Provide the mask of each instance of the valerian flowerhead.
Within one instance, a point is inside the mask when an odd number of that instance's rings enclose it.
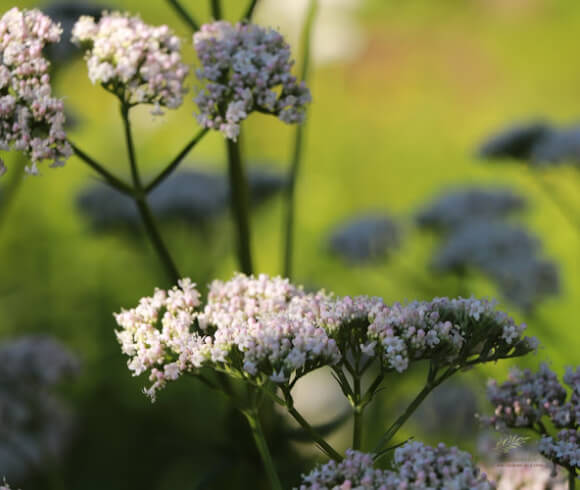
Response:
[[[145,24],[140,18],[117,12],[103,14],[97,23],[93,17],[84,16],[79,19],[73,30],[73,41],[85,50],[90,80],[94,83],[100,83],[104,88],[120,97],[127,104],[154,104],[154,114],[162,114],[161,107],[173,109],[180,107],[187,89],[183,86],[188,72],[188,67],[181,62],[180,41],[166,25],[156,27]]]
[[[43,160],[50,160],[52,167],[63,166],[65,160],[71,156],[72,150],[66,139],[63,128],[65,120],[62,100],[52,97],[49,72],[50,64],[45,58],[42,51],[47,44],[59,42],[61,32],[60,26],[37,10],[21,10],[15,7],[3,15],[0,21],[0,150],[15,150],[23,152],[30,160],[31,165],[26,167],[28,174],[38,174],[37,164]],[[5,172],[5,165],[0,158],[0,176]]]
[[[258,383],[271,380],[277,383],[287,383],[291,375],[300,376],[323,365],[336,363],[341,358],[336,345],[324,330],[307,317],[293,314],[288,307],[294,298],[305,296],[301,289],[280,278],[270,278],[264,275],[257,277],[237,275],[230,282],[214,281],[211,285],[206,306],[200,310],[199,293],[188,279],[180,280],[179,287],[168,292],[157,290],[152,298],[143,298],[135,309],[125,310],[115,316],[122,329],[116,332],[124,353],[130,357],[129,367],[135,375],[148,371],[153,385],[146,391],[153,399],[157,390],[165,386],[167,381],[177,379],[183,372],[193,372],[202,367],[207,366]]]
[[[380,298],[358,297],[337,297],[322,291],[307,293],[284,278],[261,275],[256,277],[239,274],[229,281],[215,281],[211,284],[206,305],[200,310],[199,294],[189,280],[183,280],[170,292],[157,290],[152,298],[143,298],[138,307],[116,315],[117,323],[123,328],[116,333],[124,353],[130,356],[129,367],[136,375],[148,371],[153,385],[148,392],[151,396],[170,379],[176,379],[183,371],[195,372],[204,365],[260,385],[268,380],[291,387],[296,380],[322,365],[337,366],[354,352],[371,360],[375,358],[385,370],[405,371],[411,361],[429,359],[436,362],[438,366],[462,366],[526,354],[536,346],[532,340],[521,336],[525,326],[516,324],[504,313],[495,311],[493,303],[476,300],[438,298],[428,303],[387,306]],[[191,298],[174,305],[174,298],[183,296]]]
[[[555,373],[550,370],[546,364],[542,364],[538,372],[534,373],[528,369],[522,371],[517,369],[512,370],[507,381],[499,385],[496,380],[489,380],[487,391],[487,397],[495,408],[493,416],[482,418],[483,422],[498,429],[524,427],[533,428],[546,416],[551,417],[557,427],[573,427],[576,418],[570,419],[573,415],[573,407],[569,407],[566,403],[567,393],[565,389],[560,383]],[[576,402],[576,411],[578,408],[578,397],[572,399]]]
[[[453,447],[447,448],[443,443],[434,448],[419,442],[410,442],[395,450],[393,470],[385,470],[375,469],[373,465],[373,455],[349,449],[343,461],[339,462],[332,461],[314,470],[303,478],[300,490],[380,490],[403,489],[412,490],[429,489],[457,489],[488,490],[496,488],[474,464],[470,455]]]
[[[197,72],[198,79],[206,84],[199,89],[195,99],[200,111],[196,116],[199,123],[204,127],[221,131],[229,139],[236,140],[240,129],[240,123],[255,111],[275,115],[288,124],[301,123],[305,117],[306,106],[311,100],[310,92],[304,82],[298,83],[291,71],[294,62],[290,58],[290,47],[279,33],[272,29],[266,29],[252,24],[240,23],[233,25],[225,21],[220,21],[206,24],[194,35],[193,40],[201,65]]]
[[[565,429],[559,432],[556,437],[544,436],[539,443],[538,449],[542,455],[553,462],[574,472],[580,470],[580,433],[577,429]]]

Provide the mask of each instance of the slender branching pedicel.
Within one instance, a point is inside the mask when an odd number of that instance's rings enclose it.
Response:
[[[206,83],[198,91],[195,99],[200,111],[196,116],[199,124],[207,128],[219,130],[228,138],[235,141],[239,134],[241,122],[253,112],[260,112],[274,115],[288,124],[300,123],[304,120],[306,107],[311,100],[310,92],[304,83],[299,83],[291,73],[293,63],[290,59],[290,48],[279,33],[272,29],[265,29],[252,24],[240,23],[233,25],[225,21],[220,21],[203,25],[200,31],[194,34],[194,45],[202,66],[196,72],[199,80]]]
[[[153,114],[162,114],[162,107],[177,109],[182,103],[184,94],[188,92],[184,84],[189,68],[181,62],[180,39],[165,25],[157,27],[147,25],[139,18],[116,12],[104,14],[97,23],[94,18],[87,16],[80,17],[73,30],[73,41],[85,50],[90,79],[94,83],[99,83],[107,90],[116,95],[129,107],[139,104],[150,104],[154,106]]]
[[[348,490],[352,489],[369,490],[436,488],[450,488],[480,490],[490,490],[495,487],[474,464],[469,454],[454,447],[447,448],[443,443],[434,448],[418,442],[410,442],[395,450],[393,470],[374,469],[374,455],[348,449],[345,458],[342,462],[331,461],[304,476],[299,490]]]
[[[28,157],[31,163],[25,170],[30,174],[39,174],[37,164],[44,160],[50,160],[52,168],[61,166],[73,154],[63,129],[65,121],[62,100],[52,97],[49,72],[50,64],[41,51],[47,44],[59,42],[61,34],[61,28],[38,10],[21,10],[14,8],[3,15],[0,21],[0,149],[21,151]],[[0,177],[6,170],[3,162],[0,158]]]

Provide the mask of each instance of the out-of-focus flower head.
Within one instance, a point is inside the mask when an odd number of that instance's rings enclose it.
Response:
[[[49,72],[50,63],[43,57],[43,49],[47,44],[59,42],[62,29],[48,17],[37,10],[22,10],[14,8],[4,14],[0,20],[0,150],[15,150],[23,152],[31,161],[31,165],[26,167],[28,174],[38,174],[37,164],[44,160],[50,160],[52,168],[64,165],[64,161],[71,156],[72,150],[66,139],[63,128],[65,121],[62,100],[52,97]],[[4,164],[0,158],[0,175],[5,172]]]
[[[536,453],[518,452],[510,457],[510,461],[514,461],[514,463],[495,464],[495,465],[488,464],[480,465],[480,468],[488,475],[489,479],[495,482],[497,490],[512,490],[516,489],[535,490],[568,490],[568,485],[563,471],[558,471],[553,464],[541,457]],[[526,461],[522,464],[518,461]]]
[[[497,284],[505,297],[524,310],[531,311],[546,297],[558,294],[560,290],[560,278],[557,264],[537,257],[540,251],[540,240],[524,229],[507,223],[492,221],[475,221],[458,228],[448,235],[434,256],[432,266],[438,272],[464,273],[471,270],[477,270],[485,274]]]
[[[568,127],[558,128],[544,122],[532,122],[526,124],[509,127],[500,131],[482,144],[478,152],[479,157],[490,160],[511,159],[522,161],[533,166],[541,166],[560,165],[566,163],[571,163],[576,165],[580,164],[580,128],[578,124]]]
[[[240,123],[255,111],[275,115],[284,122],[290,124],[303,122],[307,105],[311,100],[310,92],[303,82],[299,83],[291,73],[293,63],[290,59],[290,48],[279,33],[272,29],[265,29],[254,24],[240,23],[233,25],[226,21],[219,21],[203,25],[200,30],[194,34],[193,42],[202,66],[196,72],[199,80],[206,83],[199,89],[195,99],[200,111],[196,116],[200,126],[221,131],[228,138],[236,141],[240,128]]]
[[[47,464],[53,464],[61,459],[73,435],[73,419],[70,412],[52,392],[52,388],[66,377],[76,374],[78,370],[78,362],[75,356],[53,339],[46,337],[25,337],[0,345],[0,421],[0,468],[13,478],[25,478]]]
[[[153,114],[162,114],[162,107],[174,109],[179,107],[187,90],[184,84],[189,69],[181,60],[181,42],[166,25],[156,27],[147,25],[140,18],[117,12],[103,14],[98,22],[91,16],[82,16],[73,28],[73,41],[82,47],[86,52],[89,77],[93,83],[100,83],[104,88],[120,97],[127,105],[150,104],[154,105]]]
[[[580,468],[580,433],[577,429],[565,429],[559,432],[556,437],[544,436],[539,443],[539,450],[541,454],[558,465],[565,467],[576,473]]]
[[[495,133],[481,145],[478,151],[478,155],[482,158],[489,159],[502,159],[509,158],[519,160],[530,160],[536,146],[542,141],[553,134],[554,130],[551,125],[543,121],[533,121],[528,123],[518,124],[504,128]]]
[[[398,224],[391,217],[377,214],[368,214],[351,219],[337,227],[331,235],[329,241],[331,251],[342,258],[352,263],[363,263],[385,257],[400,245],[401,237],[401,230]]]
[[[194,226],[202,227],[220,218],[227,212],[230,198],[229,182],[224,175],[200,170],[187,170],[174,173],[150,193],[150,204],[157,217],[164,221],[178,221],[188,223]],[[131,199],[106,186],[96,184],[82,190],[77,197],[77,206],[96,230],[105,230],[119,228],[127,228],[131,230],[140,230],[141,222],[137,211]],[[250,166],[248,170],[248,184],[252,206],[261,205],[280,192],[288,182],[283,175],[263,168]]]
[[[454,447],[448,448],[443,443],[435,447],[427,446],[420,442],[409,442],[395,450],[393,470],[385,470],[375,469],[373,465],[373,455],[348,449],[344,461],[339,462],[331,461],[315,469],[309,475],[304,475],[299,490],[382,490],[399,489],[417,490],[429,488],[488,490],[496,488],[474,464],[470,455]]]
[[[423,228],[429,228],[446,231],[450,231],[474,222],[493,220],[505,217],[515,212],[523,210],[526,205],[525,199],[508,189],[500,188],[494,189],[470,187],[465,189],[458,189],[446,192],[425,206],[417,215],[416,219],[419,226]]]

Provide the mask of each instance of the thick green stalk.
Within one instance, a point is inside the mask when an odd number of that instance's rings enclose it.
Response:
[[[210,4],[212,16],[214,20],[220,20],[222,17],[222,13],[221,4],[220,0],[210,0]]]
[[[230,188],[230,197],[232,214],[234,219],[237,232],[237,248],[239,265],[242,272],[249,275],[253,273],[253,269],[251,253],[251,239],[249,217],[249,209],[248,188],[246,176],[244,172],[239,143],[226,138]]]
[[[188,154],[207,133],[209,129],[205,128],[200,130],[184,148],[180,152],[167,166],[164,170],[147,185],[145,187],[145,192],[148,194],[165,180],[179,165]]]
[[[576,486],[576,470],[573,468],[569,469],[568,470],[568,476],[569,490],[575,490]]]
[[[245,410],[243,412],[249,424],[255,443],[260,455],[271,486],[272,490],[282,490],[282,486],[280,481],[269,449],[259,420],[258,414],[256,410]]]
[[[353,424],[353,438],[352,449],[356,450],[360,450],[362,446],[363,415],[364,410],[364,406],[361,402],[361,380],[359,375],[355,376],[353,381],[354,389],[354,396],[353,413],[354,417]]]
[[[295,213],[295,194],[296,184],[303,152],[303,147],[305,123],[296,126],[295,135],[288,182],[286,190],[286,206],[284,228],[284,254],[283,273],[284,277],[291,278],[292,274]],[[317,9],[318,4],[318,0],[311,0],[310,3],[302,36],[302,57],[301,80],[306,81],[308,77],[311,53],[310,50],[312,30]]]
[[[190,28],[193,32],[199,30],[199,25],[191,15],[185,9],[178,0],[166,0],[170,5],[182,19]]]
[[[147,234],[172,284],[176,284],[180,276],[176,266],[161,236],[154,218],[146,199],[145,191],[142,185],[139,173],[129,117],[129,106],[121,101],[121,112],[125,133],[126,142],[133,181],[133,194],[139,213]]]

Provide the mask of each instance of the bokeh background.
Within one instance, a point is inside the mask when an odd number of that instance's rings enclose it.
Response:
[[[580,229],[563,213],[561,203],[580,216],[580,175],[574,162],[531,168],[529,164],[507,160],[491,163],[477,157],[477,148],[489,135],[514,122],[544,119],[563,126],[576,124],[580,113],[580,63],[576,63],[576,39],[580,26],[580,4],[573,0],[478,0],[460,1],[322,0],[316,21],[310,85],[314,100],[308,115],[304,156],[298,179],[294,279],[308,287],[326,288],[340,294],[371,294],[392,302],[460,294],[498,298],[503,309],[529,325],[530,333],[540,338],[542,350],[517,364],[533,367],[547,360],[557,372],[578,361],[580,346],[577,321],[580,294],[579,261]],[[0,461],[0,472],[22,488],[95,490],[229,488],[265,488],[258,457],[246,445],[244,424],[230,412],[221,398],[190,379],[169,385],[153,406],[141,392],[146,380],[131,378],[114,336],[113,312],[132,305],[156,286],[167,287],[165,277],[140,227],[111,221],[106,199],[83,209],[78,196],[100,183],[92,172],[75,157],[62,169],[43,168],[41,178],[22,177],[17,156],[6,155],[8,172],[0,182],[0,339],[7,343],[21,336],[47,334],[57,339],[80,359],[80,371],[59,389],[73,420],[74,432],[58,460],[24,471]],[[416,228],[415,215],[430,201],[450,189],[478,186],[508,188],[525,199],[528,206],[513,219],[539,237],[542,256],[558,265],[560,291],[535,303],[528,312],[503,297],[494,281],[474,270],[462,277],[435,271],[430,266],[439,235]],[[88,80],[83,60],[77,56],[56,68],[55,91],[64,98],[74,124],[69,133],[74,142],[123,177],[129,175],[116,100]],[[163,214],[162,229],[180,270],[204,287],[214,278],[228,278],[236,270],[234,234],[226,213],[208,213],[205,218],[174,219]],[[153,120],[147,108],[135,110],[133,121],[142,174],[154,176],[197,131],[191,95],[180,109]],[[400,245],[385,256],[367,262],[345,260],[330,251],[329,237],[342,222],[368,213],[386,213],[399,224]],[[270,175],[284,176],[290,161],[294,131],[273,118],[255,115],[244,125],[244,156]],[[283,196],[278,193],[252,212],[252,245],[258,272],[281,273]],[[421,384],[421,372],[391,378],[371,413],[367,429],[371,440]],[[296,49],[307,1],[261,0],[255,17],[259,23],[280,28]],[[169,23],[183,38],[186,59],[196,61],[187,28],[164,1],[108,0],[102,6],[137,13],[152,24]],[[322,373],[301,388],[300,402],[312,418],[322,423],[344,409],[331,378]],[[450,420],[431,424],[411,423],[405,430],[430,442],[444,440],[475,451],[479,431],[468,416],[464,426],[452,428]],[[221,135],[209,134],[188,158],[182,168],[218,174],[226,172],[225,149]],[[504,363],[465,374],[451,407],[474,404],[484,410],[485,378],[506,375],[509,364]],[[293,444],[293,456],[283,465],[289,485],[320,456]],[[284,458],[288,436],[271,416],[270,434],[278,455]],[[182,0],[200,21],[210,19],[206,1]],[[226,19],[237,20],[247,2],[223,1]],[[17,7],[46,7],[50,2],[17,0]],[[16,5],[14,1],[0,0],[0,12]],[[341,445],[340,431],[332,437]]]

